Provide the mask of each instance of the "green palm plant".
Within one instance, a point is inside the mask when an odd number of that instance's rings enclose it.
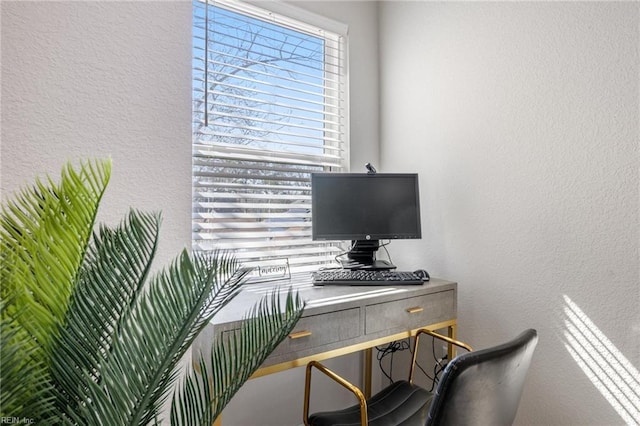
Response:
[[[181,361],[195,338],[215,314],[238,293],[246,275],[232,256],[221,252],[189,254],[185,249],[169,266],[155,273],[150,271],[158,242],[160,215],[131,210],[118,226],[95,226],[96,215],[111,174],[111,161],[83,162],[77,171],[69,164],[63,169],[59,185],[49,178],[23,190],[2,206],[0,240],[1,315],[0,320],[0,416],[32,420],[37,424],[104,425],[137,425],[160,424],[163,407],[173,393],[169,423],[177,425],[210,425],[238,389],[291,330],[301,316],[304,305],[298,295],[289,291],[284,299],[277,290],[249,311],[240,333],[214,342],[210,359],[200,359],[197,370],[191,369],[181,381]]]

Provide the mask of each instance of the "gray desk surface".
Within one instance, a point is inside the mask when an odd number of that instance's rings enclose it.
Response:
[[[450,281],[434,278],[422,285],[390,286],[313,286],[310,274],[304,273],[293,274],[291,279],[245,285],[241,292],[213,318],[212,324],[217,325],[241,321],[250,308],[264,296],[270,294],[275,288],[280,288],[283,299],[289,287],[297,290],[306,303],[304,316],[314,315],[334,311],[338,307],[342,309],[365,304],[372,302],[378,303],[410,297],[423,294],[429,294],[447,290],[457,290],[457,284]]]

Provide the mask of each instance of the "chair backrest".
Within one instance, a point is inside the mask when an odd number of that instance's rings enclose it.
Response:
[[[536,330],[528,329],[511,341],[494,347],[462,354],[450,361],[444,371],[428,411],[427,425],[490,425],[494,426],[511,425],[514,420],[522,393],[526,376],[538,338]]]

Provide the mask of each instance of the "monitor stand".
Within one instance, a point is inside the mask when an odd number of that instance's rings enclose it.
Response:
[[[374,257],[379,247],[379,240],[354,240],[352,246],[352,247],[347,254],[347,259],[342,261],[341,262],[343,269],[356,270],[389,270],[396,269],[396,266],[390,262],[385,260],[378,260]]]

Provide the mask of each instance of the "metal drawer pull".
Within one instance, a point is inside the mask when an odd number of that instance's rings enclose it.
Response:
[[[407,308],[406,311],[407,312],[410,314],[418,313],[423,311],[424,309],[421,307],[418,306],[416,307]]]
[[[308,330],[304,330],[302,331],[296,332],[289,334],[288,338],[289,337],[291,339],[296,339],[306,337],[311,335],[313,333],[312,332]]]

